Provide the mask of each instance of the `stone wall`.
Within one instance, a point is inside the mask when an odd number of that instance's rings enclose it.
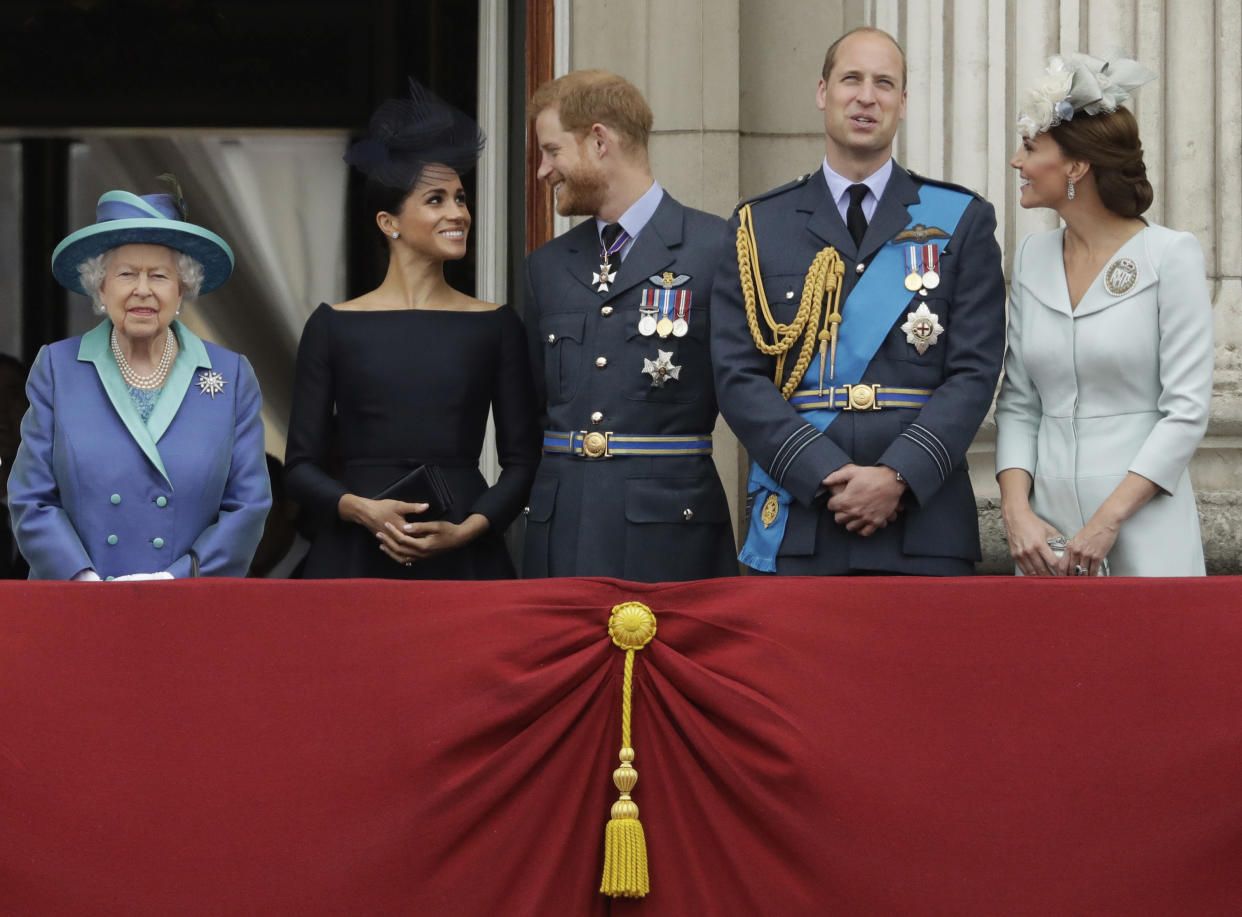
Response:
[[[604,67],[624,74],[643,90],[654,108],[653,165],[662,184],[684,203],[726,215],[739,200],[816,168],[823,155],[822,118],[813,101],[826,46],[846,29],[867,23],[888,30],[906,47],[909,63],[908,114],[897,140],[896,158],[912,169],[972,186],[997,206],[998,238],[1007,258],[1023,235],[1056,225],[1050,211],[1023,211],[1017,204],[1017,179],[1007,163],[1018,141],[1013,124],[1020,93],[1057,50],[1126,50],[1161,76],[1139,91],[1135,104],[1156,201],[1148,216],[1158,223],[1195,232],[1204,250],[1216,315],[1216,384],[1209,432],[1190,469],[1199,500],[1209,571],[1242,573],[1242,216],[1242,4],[1234,0],[930,0],[917,3],[883,0],[561,0],[569,5],[572,67]],[[989,417],[969,454],[980,506],[987,572],[1010,569],[998,517],[993,461],[995,428]],[[718,436],[717,460],[735,497],[744,482],[744,455],[726,434]]]

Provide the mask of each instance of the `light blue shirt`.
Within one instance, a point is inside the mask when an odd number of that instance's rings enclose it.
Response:
[[[862,207],[866,220],[870,223],[892,173],[893,161],[890,157],[881,167],[860,182],[869,188],[869,193],[863,198]],[[849,204],[848,188],[857,183],[838,174],[830,167],[825,156],[822,168],[832,198],[836,204],[843,221],[845,221]]]
[[[651,187],[622,214],[618,222],[630,238],[619,251],[622,261],[627,256],[638,235],[653,216],[664,194],[663,189],[654,179]],[[602,229],[608,225],[607,221],[596,218],[597,235],[600,235],[602,247]]]

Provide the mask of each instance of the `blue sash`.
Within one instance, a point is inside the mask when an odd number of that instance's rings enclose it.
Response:
[[[905,274],[904,250],[909,243],[890,240],[877,254],[846,300],[851,309],[842,308],[833,386],[858,383],[900,313],[908,307],[911,295],[904,285]],[[752,462],[748,482],[751,509],[747,537],[739,556],[740,561],[753,569],[770,573],[776,572],[776,557],[784,537],[792,496],[756,463]],[[919,202],[908,209],[910,229],[917,224],[942,228],[951,237],[972,198],[966,193],[924,184],[919,190]],[[823,432],[838,414],[838,410],[816,409],[800,412],[806,421]],[[780,504],[776,519],[768,526],[763,525],[761,509],[773,493]],[[819,379],[819,355],[812,360],[804,379]],[[928,240],[942,250],[949,238]]]

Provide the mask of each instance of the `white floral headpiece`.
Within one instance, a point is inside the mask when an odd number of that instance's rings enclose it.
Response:
[[[1079,52],[1051,58],[1045,76],[1026,93],[1018,121],[1019,134],[1029,139],[1083,112],[1089,115],[1114,111],[1131,96],[1137,87],[1156,78],[1155,73],[1137,62],[1117,54],[1105,60]]]

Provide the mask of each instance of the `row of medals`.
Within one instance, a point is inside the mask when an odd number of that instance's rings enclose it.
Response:
[[[940,281],[937,266],[929,266],[927,270],[921,272],[917,269],[923,266],[923,254],[920,250],[920,246],[912,246],[907,248],[907,263],[911,268],[904,281],[905,288],[912,293],[933,290],[939,286]],[[934,260],[938,262],[938,251]],[[934,246],[926,246],[934,249]]]
[[[661,338],[667,338],[670,333],[675,337],[684,337],[688,331],[688,322],[681,317],[674,320],[664,317],[657,320],[653,311],[644,311],[640,308],[640,318],[637,326],[639,333],[645,336],[657,335]]]

